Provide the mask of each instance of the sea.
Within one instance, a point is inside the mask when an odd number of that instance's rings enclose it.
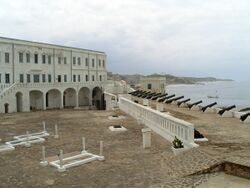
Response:
[[[250,107],[250,82],[228,81],[217,81],[215,82],[202,82],[194,84],[190,84],[186,85],[185,84],[171,85],[166,86],[166,92],[170,94],[174,94],[177,96],[182,96],[182,94],[185,98],[184,99],[190,98],[192,103],[201,100],[203,101],[203,105],[209,104],[215,102],[217,102],[217,106],[224,107],[228,106],[235,105],[237,110]],[[212,97],[216,97],[217,95],[217,98],[209,98]]]

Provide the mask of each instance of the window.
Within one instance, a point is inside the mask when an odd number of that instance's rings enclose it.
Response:
[[[95,61],[96,60],[92,59],[92,67],[95,67]]]
[[[39,83],[40,82],[40,78],[39,74],[34,74],[33,77],[34,83]]]
[[[19,81],[20,79],[20,83],[23,83],[24,81],[24,75],[22,74],[20,74]]]
[[[99,67],[101,67],[101,60],[99,58]]]
[[[42,82],[45,83],[46,81],[46,75],[44,74],[42,74]]]
[[[67,75],[64,75],[64,82],[67,82]]]
[[[103,67],[105,67],[105,60],[103,60]]]
[[[23,63],[23,53],[19,52],[19,63]]]
[[[61,57],[58,57],[58,64],[61,64]]]
[[[68,58],[64,57],[64,64],[67,64],[67,59]]]
[[[51,83],[51,78],[52,78],[50,73],[49,75],[48,73],[48,82]]]
[[[46,64],[46,56],[44,55],[42,55],[42,63],[45,64]]]
[[[49,55],[48,58],[48,64],[51,64],[51,55]]]
[[[5,53],[5,63],[9,63],[10,62],[9,57],[9,53]]]
[[[88,63],[88,58],[85,58],[85,66],[88,67],[89,66]]]
[[[30,83],[30,74],[27,74],[27,83]]]
[[[78,57],[78,65],[82,64],[81,63],[81,59],[82,58]]]
[[[61,75],[58,75],[58,80],[57,78],[58,82],[61,82]]]
[[[86,83],[88,80],[88,75],[86,75],[85,77]]]
[[[78,75],[78,82],[82,81],[81,80],[80,75]]]
[[[38,54],[34,54],[34,63],[37,64],[38,64]]]
[[[76,57],[73,57],[73,65],[77,64],[76,63]]]
[[[99,79],[99,81],[102,81],[102,76],[100,74]]]
[[[73,75],[73,82],[76,82],[76,75]]]
[[[7,73],[5,75],[5,82],[6,84],[10,83],[10,75],[11,74]]]
[[[92,81],[95,81],[95,77],[96,76],[92,75]]]
[[[150,84],[148,84],[148,89],[151,89],[152,87],[152,85]]]
[[[26,62],[29,63],[30,63],[30,54],[28,53],[26,53]]]

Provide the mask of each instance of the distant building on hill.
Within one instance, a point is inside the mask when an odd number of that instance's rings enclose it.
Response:
[[[150,76],[142,77],[140,80],[140,85],[142,90],[154,92],[158,92],[165,93],[166,83],[166,77],[158,75],[154,75]]]

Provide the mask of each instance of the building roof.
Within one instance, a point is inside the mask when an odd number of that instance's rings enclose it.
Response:
[[[105,54],[105,52],[93,50],[81,48],[75,47],[71,47],[67,46],[59,45],[48,43],[43,42],[31,41],[20,39],[11,38],[5,37],[1,37],[0,35],[0,41],[1,39],[4,40],[15,41],[29,43],[39,45],[45,45],[57,47],[62,48],[67,48],[79,50],[83,50],[91,52],[95,52]]]

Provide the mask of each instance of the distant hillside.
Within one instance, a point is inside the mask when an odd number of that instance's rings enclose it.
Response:
[[[168,74],[164,75],[156,74],[148,75],[149,76],[165,76],[166,78],[167,84],[194,84],[198,82],[205,82],[222,81],[234,81],[230,79],[222,79],[211,77],[179,77]],[[139,83],[141,77],[144,77],[144,75],[137,74],[131,75],[124,75],[108,73],[108,79],[113,80],[124,80],[131,85],[135,85]]]

